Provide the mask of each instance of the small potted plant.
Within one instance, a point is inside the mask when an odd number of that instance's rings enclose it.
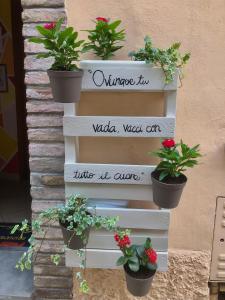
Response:
[[[145,43],[144,48],[142,48],[137,51],[132,51],[128,54],[131,59],[135,61],[143,61],[151,66],[161,67],[165,76],[165,84],[170,84],[174,79],[178,68],[180,73],[180,77],[182,77],[182,68],[188,61],[190,57],[190,52],[183,55],[178,51],[182,43],[179,42],[172,44],[169,48],[163,49],[153,47],[152,41],[150,37],[146,36],[144,40]]]
[[[31,269],[32,263],[35,262],[38,251],[40,250],[45,238],[49,226],[55,222],[59,222],[62,232],[65,246],[64,249],[68,248],[76,251],[76,252],[82,259],[80,267],[84,270],[86,260],[85,256],[87,252],[84,250],[88,241],[90,228],[98,229],[103,228],[112,232],[116,227],[117,217],[109,217],[97,216],[95,212],[90,213],[86,198],[80,195],[76,195],[70,197],[65,205],[50,208],[40,213],[36,219],[32,221],[32,234],[29,240],[30,245],[27,251],[23,253],[16,266],[16,267],[22,271],[26,269]],[[22,236],[26,232],[30,232],[30,226],[25,219],[20,226],[20,224],[15,225],[11,232],[12,234],[19,230]],[[77,272],[76,277],[80,283],[80,290],[86,294],[89,290],[87,282],[82,276],[81,272]],[[62,256],[57,254],[55,255],[51,255],[51,259],[54,264],[58,265]]]
[[[198,164],[198,159],[201,155],[199,151],[199,144],[191,148],[184,144],[182,140],[178,144],[172,139],[166,139],[162,143],[162,147],[158,151],[151,153],[160,158],[161,162],[157,166],[155,170],[151,173],[153,192],[153,200],[159,207],[168,209],[177,207],[184,187],[187,181],[187,177],[183,173],[188,167],[192,168]]]
[[[132,245],[130,239],[128,235],[130,231],[124,230],[126,231],[118,231],[114,236],[114,238],[123,255],[117,260],[117,266],[123,265],[125,273],[126,279],[127,287],[129,291],[132,295],[141,297],[146,295],[149,291],[155,274],[157,269],[157,254],[152,246],[151,239],[148,237],[143,245]]]
[[[35,43],[43,44],[47,52],[43,53],[37,55],[37,58],[47,58],[51,57],[55,60],[51,67],[47,72],[49,77],[52,90],[53,97],[56,102],[69,103],[74,102],[78,102],[80,98],[80,94],[83,74],[83,70],[79,69],[75,62],[79,60],[80,51],[79,47],[83,44],[84,40],[78,40],[78,34],[72,27],[68,27],[62,30],[62,25],[64,20],[62,18],[55,22],[50,23],[43,26],[35,26],[41,37],[33,37],[28,40]]]

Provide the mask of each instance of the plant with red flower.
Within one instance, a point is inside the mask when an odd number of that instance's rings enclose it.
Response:
[[[117,261],[117,265],[126,265],[131,271],[136,272],[144,268],[153,271],[157,269],[157,254],[153,248],[152,247],[151,239],[147,238],[144,244],[145,245],[131,245],[131,243],[130,239],[128,235],[130,231],[126,230],[124,231],[118,231],[114,236],[114,238],[123,254]]]
[[[50,22],[52,23],[48,23],[44,25],[44,28],[48,30],[51,30],[55,28],[56,24],[56,22]]]
[[[125,29],[117,30],[122,21],[118,20],[111,22],[107,19],[103,17],[97,17],[95,23],[95,28],[90,30],[85,30],[88,34],[88,42],[84,44],[84,46],[82,50],[84,53],[89,51],[93,51],[95,55],[99,57],[104,60],[110,59],[114,54],[115,52],[123,47],[122,45],[119,45],[119,43],[125,40]]]
[[[181,139],[180,143],[175,143],[174,139],[165,139],[162,143],[162,147],[158,151],[151,153],[160,158],[161,162],[157,166],[155,170],[159,172],[159,180],[162,181],[166,178],[176,178],[182,175],[185,170],[189,167],[191,168],[198,164],[198,159],[201,155],[199,149],[199,145],[194,146],[192,148],[185,144]]]
[[[105,22],[108,23],[109,21],[109,20],[103,17],[97,17],[96,20],[99,21]]]
[[[78,48],[83,44],[84,40],[78,40],[78,34],[72,27],[68,27],[62,30],[62,26],[64,19],[62,18],[55,22],[48,23],[43,26],[36,26],[36,28],[39,33],[42,37],[33,37],[28,40],[35,43],[43,44],[47,52],[38,54],[36,58],[45,58],[54,57],[54,62],[52,66],[51,65],[51,70],[60,71],[71,71],[78,70],[78,66],[74,62],[78,61],[81,51],[82,50]]]

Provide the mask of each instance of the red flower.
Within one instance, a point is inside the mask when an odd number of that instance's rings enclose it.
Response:
[[[117,233],[116,235],[115,233],[114,238],[117,243],[117,244],[120,248],[124,248],[129,245],[130,245],[131,241],[130,243],[130,239],[129,236],[125,235],[121,238],[120,237]]]
[[[162,143],[162,145],[166,148],[171,148],[175,146],[175,141],[172,139],[165,139]]]
[[[44,25],[44,28],[50,30],[54,29],[56,25],[56,23],[54,22],[50,22],[52,23],[48,23]]]
[[[120,239],[118,234],[115,234],[114,237],[115,241],[118,242],[119,242]]]
[[[151,248],[150,248],[146,250],[145,251],[146,255],[148,256],[149,260],[150,263],[155,264],[157,260],[157,254],[155,250]]]
[[[108,23],[109,20],[103,17],[97,17],[96,19],[97,21],[101,21],[107,23]]]

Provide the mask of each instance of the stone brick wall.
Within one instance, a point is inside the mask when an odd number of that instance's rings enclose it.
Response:
[[[53,102],[46,71],[51,64],[51,60],[36,59],[35,54],[45,51],[42,46],[27,42],[28,38],[37,35],[35,28],[36,24],[42,24],[49,21],[54,21],[60,17],[65,17],[64,0],[22,0],[23,12],[22,16],[24,25],[23,30],[25,53],[26,55],[24,64],[26,73],[25,78],[27,102],[27,119],[29,146],[31,181],[32,209],[33,217],[42,210],[64,202],[65,201],[64,190],[63,171],[64,157],[64,146],[62,130],[62,124],[63,106]],[[61,233],[60,229],[56,226],[49,229],[45,240],[37,257],[34,267],[34,283],[35,289],[34,298],[39,300],[52,299],[72,299],[72,270],[66,267],[64,257],[59,266],[54,266],[50,260],[50,254],[55,253],[62,253],[63,245]]]

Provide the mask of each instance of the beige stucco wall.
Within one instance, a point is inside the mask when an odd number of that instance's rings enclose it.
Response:
[[[204,155],[199,166],[188,172],[189,178],[180,206],[172,212],[172,218],[170,230],[170,247],[174,248],[198,250],[210,250],[211,246],[216,197],[225,194],[224,178],[225,174],[224,146],[225,138],[225,125],[224,82],[225,78],[224,57],[225,41],[224,37],[225,17],[225,0],[172,0],[168,1],[138,0],[116,0],[112,1],[98,0],[66,0],[68,23],[78,30],[90,28],[93,26],[92,20],[99,16],[109,17],[113,19],[120,18],[127,33],[127,40],[124,48],[116,55],[115,59],[127,59],[127,52],[143,45],[143,39],[146,34],[152,36],[155,45],[166,47],[174,41],[182,41],[182,50],[192,52],[191,60],[185,70],[185,78],[183,82],[183,87],[178,90],[177,124],[176,139],[181,138],[189,144],[201,143],[201,150]],[[153,161],[145,154],[158,143],[154,140],[129,139],[124,142],[119,139],[106,139],[102,141],[94,139],[82,139],[81,143],[82,159],[95,162],[103,160],[111,162],[144,163]],[[146,95],[129,95],[125,94],[113,95],[97,94],[93,95],[83,94],[81,102],[81,114],[136,114],[142,115],[162,112],[162,103],[160,95],[152,97],[149,103]],[[81,36],[86,38],[86,33],[82,32]],[[103,102],[108,104],[103,107]]]
[[[122,19],[127,35],[127,40],[124,48],[116,55],[115,59],[127,59],[127,53],[142,46],[144,37],[147,33],[152,37],[155,45],[165,47],[176,41],[182,41],[182,51],[190,51],[192,55],[191,60],[185,70],[185,77],[182,88],[178,89],[176,140],[181,138],[190,145],[201,143],[201,150],[204,155],[199,166],[187,172],[189,179],[179,207],[172,211],[169,239],[170,250],[169,257],[169,270],[165,273],[159,273],[155,279],[152,291],[145,299],[174,300],[204,300],[209,299],[208,282],[209,273],[210,255],[212,245],[214,217],[217,195],[225,195],[224,179],[225,175],[224,144],[225,140],[225,118],[224,89],[225,71],[224,65],[225,33],[225,0],[172,0],[168,1],[138,0],[116,0],[112,1],[96,0],[66,0],[66,5],[69,25],[73,25],[78,30],[92,28],[95,17],[100,16]],[[163,111],[162,95],[158,94],[149,95],[145,94],[106,94],[94,94],[83,93],[80,105],[80,114],[105,115],[161,115]],[[151,163],[155,161],[145,154],[158,145],[159,141],[152,139],[113,139],[81,138],[81,160],[92,162],[131,163]],[[135,299],[126,290],[122,271],[100,270],[86,272],[91,289],[90,299]],[[83,299],[83,295],[79,298],[75,289],[76,299]],[[82,32],[80,36],[85,39],[86,33]],[[83,58],[93,58],[90,54]]]

